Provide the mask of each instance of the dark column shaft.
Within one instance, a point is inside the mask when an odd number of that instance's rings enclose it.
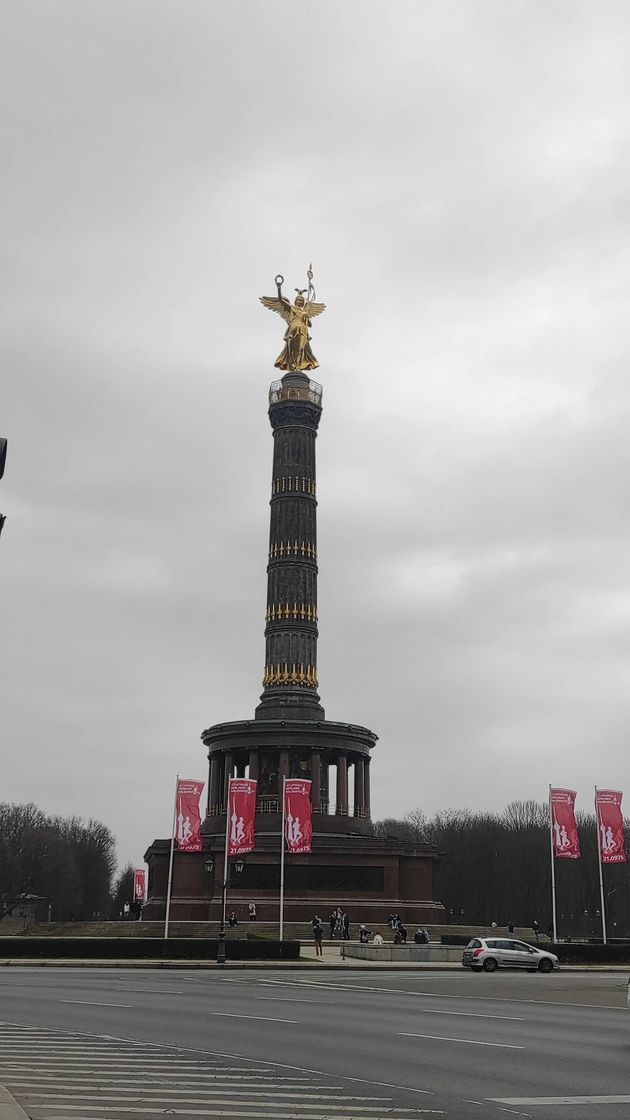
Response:
[[[311,799],[314,813],[320,813],[321,793],[321,770],[320,751],[313,750],[311,758],[311,779],[312,783],[311,792]]]
[[[354,760],[354,816],[357,817],[363,816],[364,810],[364,759],[360,756],[356,756]]]
[[[317,691],[317,562],[315,441],[321,412],[321,388],[300,373],[290,373],[271,387],[269,414],[274,436],[266,622],[266,653],[261,702],[256,711],[256,718],[276,718],[323,719],[324,715]]]
[[[343,752],[337,755],[337,768],[336,815],[348,816],[348,786],[347,757]]]

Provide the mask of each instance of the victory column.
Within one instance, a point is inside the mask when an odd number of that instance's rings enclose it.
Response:
[[[204,851],[199,857],[179,852],[172,915],[181,919],[218,919],[222,884],[204,872],[204,866],[222,867],[225,840],[228,780],[232,777],[257,779],[256,846],[240,874],[229,873],[230,908],[244,913],[249,900],[255,900],[259,921],[277,921],[283,778],[310,778],[314,841],[310,855],[286,856],[285,885],[285,922],[303,921],[341,904],[354,921],[383,922],[392,910],[402,913],[409,923],[439,921],[443,908],[435,901],[434,878],[439,856],[431,845],[375,839],[371,819],[370,781],[371,753],[378,736],[359,724],[326,720],[318,692],[317,659],[317,512],[315,442],[322,409],[322,387],[307,375],[319,366],[311,347],[311,322],[327,308],[316,300],[312,266],[307,271],[307,288],[296,289],[293,303],[282,292],[284,277],[275,276],[277,296],[261,296],[262,305],[280,315],[286,324],[283,348],[274,364],[285,375],[270,385],[268,411],[274,442],[271,488],[263,692],[252,719],[215,724],[201,734],[209,759],[207,814],[203,825]],[[150,872],[146,918],[162,916],[164,906],[166,841],[155,840],[146,854]]]

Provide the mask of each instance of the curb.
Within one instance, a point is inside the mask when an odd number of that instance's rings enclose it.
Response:
[[[5,1086],[0,1083],[0,1120],[29,1120],[26,1113]]]
[[[247,961],[228,961],[223,967],[214,961],[192,960],[110,960],[40,959],[17,958],[13,959],[0,959],[0,967],[68,968],[194,970],[204,971],[246,969],[258,971],[274,970],[368,972],[456,972],[462,975],[468,974],[459,963],[437,962],[433,964],[422,962],[399,963],[385,962],[373,964],[349,964],[346,960],[337,963],[310,961],[263,962]],[[630,971],[630,964],[608,965],[562,965],[560,973],[606,973],[627,975]],[[4,1119],[0,1113],[0,1120]]]

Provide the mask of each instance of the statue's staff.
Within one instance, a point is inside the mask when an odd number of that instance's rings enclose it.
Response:
[[[315,290],[314,286],[312,282],[313,278],[312,263],[311,263],[307,271],[308,285],[308,301],[311,302],[315,300],[316,296]]]

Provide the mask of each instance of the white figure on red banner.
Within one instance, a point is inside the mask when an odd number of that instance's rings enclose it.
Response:
[[[192,829],[190,823],[190,816],[185,816],[183,823],[183,830],[182,839],[184,843],[187,843],[191,838],[193,834]]]
[[[611,826],[606,827],[603,823],[600,826],[602,837],[602,852],[609,852],[614,851],[616,846]]]
[[[299,843],[303,838],[303,834],[301,830],[300,819],[299,817],[296,817],[293,822],[292,840],[294,844]]]
[[[235,839],[238,844],[243,841],[245,836],[244,819],[242,815],[238,820],[236,826],[236,832]]]
[[[230,839],[232,843],[235,843],[237,839],[237,826],[238,818],[236,812],[234,811],[230,819],[231,820],[231,824]]]
[[[183,831],[184,823],[184,818],[181,808],[177,817],[177,838],[179,841],[183,841],[184,835]]]

